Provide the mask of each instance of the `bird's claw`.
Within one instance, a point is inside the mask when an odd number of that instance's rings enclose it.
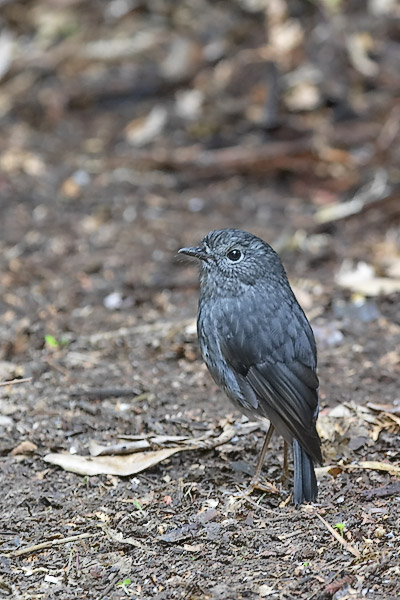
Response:
[[[243,491],[238,493],[237,496],[245,498],[251,495],[255,490],[259,490],[265,493],[274,494],[279,494],[280,492],[274,483],[267,481],[262,483],[258,480],[252,480],[247,488]]]

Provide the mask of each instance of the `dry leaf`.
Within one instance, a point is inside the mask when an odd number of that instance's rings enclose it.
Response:
[[[200,544],[194,545],[184,544],[183,546],[184,550],[191,552],[198,552],[202,550],[204,545],[205,544]]]
[[[196,522],[188,523],[180,527],[173,529],[159,537],[160,540],[167,543],[175,543],[191,537],[195,537],[199,532],[201,528],[200,523]]]
[[[24,377],[24,371],[23,367],[17,365],[9,361],[0,361],[0,380],[9,381],[20,377]]]
[[[380,471],[384,471],[396,474],[400,474],[400,466],[388,463],[381,462],[377,461],[360,461],[360,462],[352,464],[351,467],[355,467]]]
[[[299,82],[290,89],[285,96],[285,101],[286,105],[290,111],[307,111],[316,109],[321,101],[321,96],[318,87],[313,83],[307,81]]]
[[[400,291],[400,279],[394,279],[386,277],[379,277],[375,276],[375,271],[372,266],[364,262],[359,262],[355,265],[350,261],[345,260],[335,278],[338,285],[368,297],[381,295],[388,295]]]
[[[159,105],[154,107],[146,117],[137,119],[128,124],[126,128],[126,139],[131,145],[138,146],[142,146],[150,142],[158,136],[162,131],[167,121],[168,114],[166,109],[162,106]]]
[[[324,476],[327,475],[329,475],[331,471],[332,470],[336,468],[336,465],[326,465],[322,467],[315,467],[315,472],[317,479],[319,479]]]
[[[25,455],[32,454],[37,450],[37,446],[33,443],[28,440],[24,440],[26,441],[23,441],[19,444],[12,450],[10,454],[13,456],[21,455]]]
[[[354,285],[349,285],[348,287],[355,290],[360,293],[364,294],[365,296],[369,296],[388,295],[400,291],[400,279],[392,279],[381,277],[377,277],[370,280],[365,280],[364,282],[360,282]]]
[[[157,440],[164,443],[168,441],[184,441],[184,445],[145,452],[136,452],[132,454],[126,454],[115,456],[83,456],[66,452],[49,454],[43,458],[46,462],[57,465],[68,471],[83,475],[94,475],[103,474],[123,476],[127,476],[141,472],[161,462],[176,453],[185,450],[210,449],[224,444],[233,438],[241,428],[240,424],[235,427],[228,424],[219,436],[212,438],[213,431],[208,431],[200,438],[189,438],[185,440],[180,436],[154,436],[151,441]],[[100,451],[104,454],[111,449],[121,451],[121,447],[125,448],[126,443],[105,447],[100,447]],[[99,451],[99,445],[95,444],[94,451]]]
[[[131,537],[124,537],[122,533],[114,530],[108,527],[103,525],[102,529],[109,539],[114,542],[121,544],[127,544],[139,548],[143,548],[142,544],[135,539]]]
[[[373,77],[377,75],[379,71],[379,67],[378,63],[371,59],[369,55],[374,49],[374,41],[368,32],[360,31],[348,37],[347,42],[348,55],[353,66],[356,69],[366,77]]]
[[[138,440],[133,442],[129,442],[119,443],[108,446],[100,444],[94,440],[89,440],[89,452],[92,457],[102,456],[109,455],[120,455],[131,454],[145,449],[149,449],[150,445],[148,441],[144,440]]]
[[[329,467],[328,473],[335,479],[337,478],[337,476],[343,472],[343,468],[342,467],[338,465],[334,465],[334,466]]]
[[[146,436],[141,439],[131,440],[109,445],[107,446],[100,444],[94,440],[90,440],[89,445],[89,451],[91,456],[122,455],[129,454],[148,449],[153,449],[158,446],[163,446],[169,443],[184,443],[188,440],[188,436]]]
[[[264,584],[259,587],[258,592],[259,596],[262,598],[272,595],[275,595],[276,593],[276,588]]]
[[[389,404],[380,404],[372,402],[368,402],[366,406],[373,411],[382,412],[400,415],[400,406],[393,405]]]
[[[185,448],[166,448],[161,450],[146,452],[139,452],[134,454],[118,456],[110,456],[90,457],[70,454],[66,452],[58,454],[54,453],[46,455],[43,459],[47,462],[59,466],[65,470],[81,475],[94,475],[105,474],[123,476],[128,476],[148,469]]]

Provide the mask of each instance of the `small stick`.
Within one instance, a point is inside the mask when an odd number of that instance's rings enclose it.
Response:
[[[56,370],[69,379],[70,378],[70,374],[68,370],[63,367],[59,365],[55,362],[49,358],[47,358],[45,359],[48,365]]]
[[[248,495],[244,495],[240,497],[238,497],[238,499],[244,500],[257,509],[261,509],[261,510],[270,514],[276,514],[276,511],[273,510],[263,506],[262,505],[257,503],[251,499]]]
[[[24,383],[28,382],[32,380],[32,377],[29,377],[20,379],[15,379],[8,381],[0,382],[0,387],[5,386],[17,384]]]
[[[70,392],[70,396],[74,397],[78,397],[85,396],[89,398],[101,399],[111,397],[124,397],[135,396],[136,398],[140,395],[142,395],[138,389],[134,388],[89,388],[87,389],[75,389]]]
[[[350,544],[336,531],[327,522],[318,512],[313,513],[318,517],[332,535],[335,539],[341,543],[347,551],[357,558],[360,558],[360,552]]]
[[[84,533],[60,539],[56,539],[23,548],[7,554],[8,555],[18,556],[29,553],[59,545],[75,541],[92,537],[100,535],[98,533]]]

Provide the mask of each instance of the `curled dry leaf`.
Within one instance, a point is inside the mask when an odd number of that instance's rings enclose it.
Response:
[[[131,537],[124,537],[122,533],[104,525],[102,525],[102,529],[108,538],[113,542],[119,544],[125,544],[133,546],[139,548],[143,548],[142,544],[135,539]]]
[[[162,447],[168,444],[184,444],[189,439],[184,436],[146,436],[145,438],[122,442],[105,446],[92,439],[89,443],[89,451],[91,456],[121,455],[130,454],[148,449],[154,450],[158,447]]]
[[[129,144],[136,146],[142,146],[154,140],[162,131],[167,121],[168,114],[166,109],[163,106],[159,105],[153,108],[146,118],[133,120],[126,128],[126,137]]]
[[[130,454],[141,451],[145,449],[149,449],[151,444],[146,440],[139,440],[131,442],[119,443],[113,445],[107,446],[98,443],[94,440],[90,440],[89,445],[89,451],[91,456],[93,457],[109,455],[121,455]]]
[[[382,430],[397,431],[400,425],[400,418],[396,413],[397,407],[389,405],[368,404],[367,406],[362,406],[352,402],[343,404],[338,405],[331,409],[326,409],[321,411],[317,426],[321,438],[325,440],[333,440],[338,436],[341,438],[347,437],[354,441],[352,443],[353,449],[357,449],[357,440],[362,441],[358,448],[365,444],[362,438],[370,438],[375,442]]]
[[[83,456],[66,452],[48,454],[43,458],[47,462],[59,466],[65,470],[82,475],[95,475],[104,474],[122,476],[129,476],[145,470],[161,462],[176,453],[185,450],[210,449],[221,445],[231,440],[237,433],[237,427],[227,425],[218,437],[210,437],[213,432],[209,431],[201,437],[187,439],[184,445],[143,452],[135,452],[131,454],[124,454],[115,456]],[[152,438],[164,441],[173,439],[163,436]],[[119,444],[113,447],[120,450]],[[96,453],[99,448],[95,448]]]

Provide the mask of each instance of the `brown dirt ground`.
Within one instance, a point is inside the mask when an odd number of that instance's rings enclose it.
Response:
[[[340,546],[309,508],[278,507],[282,497],[255,494],[250,501],[232,501],[232,495],[247,484],[261,441],[261,432],[238,437],[232,444],[209,452],[182,453],[134,478],[98,476],[88,479],[47,465],[41,458],[50,451],[74,449],[86,454],[89,438],[110,442],[123,434],[155,433],[200,435],[205,429],[216,428],[226,415],[233,419],[231,407],[211,381],[199,358],[195,336],[188,326],[196,311],[196,274],[191,266],[176,265],[175,250],[215,224],[237,224],[239,218],[226,220],[210,202],[210,211],[199,219],[183,209],[178,213],[172,194],[163,207],[165,216],[161,226],[151,218],[133,226],[123,224],[116,201],[112,203],[113,216],[92,232],[86,228],[101,204],[78,202],[64,206],[49,199],[39,205],[44,217],[37,221],[38,208],[26,201],[2,206],[3,244],[17,256],[4,265],[3,278],[8,288],[4,297],[3,357],[12,359],[17,375],[32,376],[32,382],[2,389],[2,406],[12,423],[3,428],[1,468],[2,498],[1,594],[5,597],[30,598],[124,598],[127,593],[117,584],[129,578],[128,596],[143,598],[258,598],[262,592],[272,598],[341,598],[336,590],[357,589],[358,597],[393,598],[398,594],[399,490],[387,496],[368,496],[367,491],[397,483],[396,477],[378,471],[342,471],[335,479],[331,475],[321,478],[319,511],[331,525],[345,521],[349,539],[362,550],[359,561]],[[344,337],[339,347],[320,346],[321,406],[345,401],[389,403],[398,396],[398,382],[388,359],[400,343],[397,297],[377,301],[381,317],[366,326],[356,320],[338,323]],[[376,444],[369,440],[356,449],[346,448],[348,440],[324,445],[327,461],[384,460],[399,464],[398,437],[383,430]],[[88,532],[88,538],[14,557],[15,549]],[[291,275],[318,275],[319,268],[309,267],[307,255],[291,254],[285,257]],[[343,292],[325,286],[318,323],[322,330],[332,320],[330,306]],[[279,479],[282,447],[277,438],[264,466],[266,478]],[[136,305],[110,313],[104,306],[103,299],[117,288]],[[134,389],[130,397],[76,395],[76,389]],[[9,453],[24,439],[38,446],[32,456],[13,456]],[[43,341],[45,333],[68,340],[63,348],[47,348]],[[101,525],[140,543],[137,547],[106,534]],[[348,235],[344,229],[334,239],[339,248]],[[164,542],[161,535],[176,530],[172,542]],[[259,231],[251,218],[240,225]],[[180,232],[172,231],[179,216]],[[207,508],[210,512],[204,523],[201,516]]]
[[[270,172],[244,172],[206,177],[195,170],[136,167],[124,137],[124,127],[135,115],[127,104],[60,102],[71,78],[79,91],[80,80],[71,67],[58,78],[44,74],[21,102],[21,112],[8,114],[0,144],[3,171],[0,177],[0,310],[0,380],[31,376],[30,382],[0,388],[0,597],[22,599],[222,599],[320,600],[393,599],[400,595],[400,548],[399,438],[395,423],[379,420],[366,424],[354,408],[350,431],[343,418],[322,444],[326,463],[343,465],[321,477],[319,505],[297,509],[285,503],[292,483],[280,484],[282,443],[274,438],[262,473],[279,487],[279,495],[256,493],[248,500],[233,496],[248,484],[263,438],[259,429],[212,450],[183,452],[133,477],[100,476],[86,477],[64,471],[43,461],[45,454],[64,450],[87,454],[90,439],[113,444],[121,436],[155,434],[198,436],[210,429],[218,433],[226,421],[240,420],[202,366],[193,327],[198,293],[197,274],[192,265],[176,260],[177,248],[196,242],[211,229],[235,225],[260,235],[280,250],[293,285],[313,324],[318,338],[322,415],[343,402],[399,405],[400,294],[384,295],[373,300],[374,319],[363,322],[358,311],[347,313],[349,293],[335,284],[335,276],[345,258],[381,265],[389,248],[399,247],[399,212],[392,202],[387,212],[379,206],[324,228],[315,225],[313,197],[338,200],[368,179],[363,169],[347,178],[315,174],[315,161],[309,171],[293,172],[287,165]],[[194,133],[172,121],[161,142],[166,149],[199,142]],[[249,27],[236,40],[240,47],[252,46],[264,33],[255,16],[240,14],[236,22]],[[240,118],[232,115],[220,133],[223,147],[240,137]],[[344,539],[360,552],[358,559],[335,539],[316,513],[332,526],[345,523]],[[391,463],[393,472],[348,467],[351,463],[368,460]],[[266,139],[258,128],[245,132],[245,144],[256,147]],[[371,103],[374,122],[382,123],[390,111],[379,112],[380,96]],[[159,101],[158,92],[147,91],[143,114]],[[82,168],[89,182],[78,186],[71,176]],[[107,308],[103,300],[118,292],[118,309]],[[292,243],[298,231],[306,231],[312,243]],[[51,540],[55,544],[23,553],[19,551]],[[17,447],[26,440],[33,444],[28,451]],[[41,122],[43,98],[49,112]],[[390,90],[384,89],[381,97],[390,98]],[[332,344],[332,334],[343,334]]]

